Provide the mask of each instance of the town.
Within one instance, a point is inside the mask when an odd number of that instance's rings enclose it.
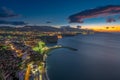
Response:
[[[55,43],[57,43],[57,40],[62,38],[65,37],[71,36],[75,36],[78,34],[86,35],[89,34],[93,34],[94,32],[90,30],[86,30],[75,28],[68,27],[64,27],[60,29],[52,27],[49,27],[49,30],[47,30],[48,28],[43,29],[45,26],[39,28],[39,26],[35,27],[31,26],[25,26],[27,27],[22,27],[18,28],[14,27],[0,27],[0,50],[1,54],[0,59],[1,59],[0,64],[0,71],[1,71],[0,75],[2,79],[8,80],[29,80],[33,78],[33,79],[38,80],[49,80],[46,69],[46,59],[48,55],[49,49],[54,49],[62,47],[63,46],[59,45],[52,47],[47,47],[46,44]]]

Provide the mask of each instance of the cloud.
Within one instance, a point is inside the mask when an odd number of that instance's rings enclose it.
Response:
[[[21,16],[15,13],[11,10],[5,7],[1,7],[0,10],[0,26],[1,24],[6,25],[24,25],[28,24],[23,21],[7,21],[3,19],[10,18],[18,17]]]
[[[1,7],[0,10],[0,19],[9,18],[16,17],[21,16],[15,13],[11,10],[10,10],[5,7]]]
[[[109,27],[106,27],[106,29],[109,29]]]
[[[80,23],[84,21],[84,19],[93,18],[101,16],[106,16],[118,14],[120,13],[120,5],[107,5],[109,6],[100,7],[92,9],[85,10],[80,12],[76,14],[74,14],[68,17],[70,23]]]
[[[118,18],[120,21],[120,16]]]
[[[0,24],[11,25],[25,25],[28,24],[22,21],[8,21],[0,20]]]
[[[106,22],[111,23],[111,22],[115,22],[117,21],[113,18],[108,18],[106,21]]]
[[[51,21],[46,21],[47,24],[52,23]]]

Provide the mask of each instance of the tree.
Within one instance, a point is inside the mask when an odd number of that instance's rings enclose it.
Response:
[[[41,42],[38,42],[37,46],[33,47],[33,50],[41,54],[43,54],[45,50],[44,49],[46,46],[44,42],[40,41]]]

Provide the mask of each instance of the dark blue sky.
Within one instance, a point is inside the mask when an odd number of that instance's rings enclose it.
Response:
[[[120,0],[0,0],[0,7],[5,7],[13,11],[18,14],[22,15],[22,17],[9,19],[10,20],[16,20],[23,21],[27,22],[31,24],[46,24],[46,21],[50,21],[52,22],[51,25],[59,26],[62,25],[69,25],[68,20],[67,20],[69,16],[73,14],[81,11],[84,10],[92,8],[95,8],[100,6],[111,5],[111,4],[114,5],[120,5]],[[85,21],[82,25],[87,25],[91,24],[92,25],[96,23],[101,24],[105,24],[105,22],[104,18],[97,18],[93,19],[89,19]],[[116,25],[119,22],[115,22]]]

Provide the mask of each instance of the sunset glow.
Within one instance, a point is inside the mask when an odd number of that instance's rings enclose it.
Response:
[[[102,32],[120,32],[120,26],[118,25],[114,26],[109,26],[111,27],[101,26],[102,27],[98,26],[93,26],[91,29],[95,31]]]

